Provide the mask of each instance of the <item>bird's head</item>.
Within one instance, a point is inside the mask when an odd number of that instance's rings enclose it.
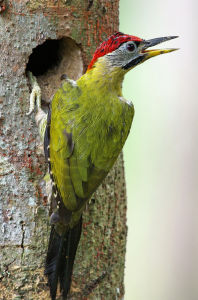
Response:
[[[125,34],[118,32],[111,36],[105,41],[97,48],[91,61],[88,67],[87,72],[96,67],[97,67],[97,63],[105,63],[110,71],[110,68],[123,70],[123,73],[125,73],[139,64],[142,63],[152,57],[177,50],[177,49],[147,49],[151,47],[172,39],[177,38],[177,36],[172,36],[156,38],[148,40],[145,40],[135,36]]]

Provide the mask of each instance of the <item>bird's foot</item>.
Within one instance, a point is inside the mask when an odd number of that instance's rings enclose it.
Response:
[[[36,104],[38,112],[41,108],[41,89],[38,84],[35,76],[29,71],[28,70],[28,75],[29,81],[31,85],[32,90],[30,96],[30,104],[28,113],[26,113],[26,115],[30,115],[34,110],[35,106],[35,102]]]
[[[35,76],[29,71],[28,70],[28,75],[29,81],[31,85],[32,90],[30,96],[30,101],[29,99],[30,104],[28,113],[25,114],[28,116],[34,111],[35,105],[36,103],[37,111],[37,112],[35,116],[35,120],[38,127],[40,136],[42,141],[44,140],[44,135],[46,127],[47,119],[47,114],[42,110],[41,105],[41,89],[38,84]]]

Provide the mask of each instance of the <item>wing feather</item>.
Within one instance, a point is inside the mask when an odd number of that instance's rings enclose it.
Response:
[[[94,101],[88,94],[83,94],[80,88],[68,81],[58,90],[53,99],[52,104],[52,108],[50,134],[50,154],[51,166],[54,178],[64,204],[68,210],[75,211],[80,209],[95,190],[110,170],[123,146],[127,136],[131,124],[125,125],[125,120],[129,119],[127,114],[131,114],[131,120],[132,122],[133,109],[127,107],[127,104],[123,102],[114,103],[112,111],[112,115],[108,114],[111,108],[107,109],[100,100]],[[123,125],[119,126],[119,120],[123,120]],[[115,102],[116,98],[111,100]],[[114,108],[117,104],[117,109]]]

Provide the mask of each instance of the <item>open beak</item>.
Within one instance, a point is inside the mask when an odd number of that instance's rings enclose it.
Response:
[[[179,36],[167,36],[169,37],[164,37],[156,38],[148,40],[146,40],[142,41],[141,46],[141,54],[144,54],[145,60],[146,60],[150,58],[161,54],[168,53],[173,51],[178,50],[178,48],[162,49],[154,49],[146,50],[149,48],[159,44],[166,41],[177,38]]]
[[[156,38],[148,40],[142,40],[138,48],[138,55],[130,61],[125,65],[124,64],[123,69],[127,70],[127,71],[144,62],[148,59],[155,56],[162,54],[171,52],[177,50],[178,50],[178,48],[164,49],[149,49],[148,51],[148,48],[152,47],[166,41],[177,38],[179,36],[170,36],[168,37],[164,37]]]

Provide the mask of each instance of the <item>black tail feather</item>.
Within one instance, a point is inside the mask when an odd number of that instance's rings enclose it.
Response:
[[[48,282],[50,289],[51,300],[55,300],[56,299],[56,295],[58,282],[59,269],[60,269],[61,256],[64,242],[63,243],[64,238],[59,235],[55,230],[54,226],[52,226],[51,230],[49,243],[46,261],[45,270],[44,274],[48,276]]]
[[[52,226],[49,243],[47,256],[45,269],[45,273],[48,277],[48,282],[50,289],[51,299],[54,300],[56,299],[56,295],[58,282],[60,282],[60,288],[63,298],[66,299],[68,293],[70,288],[71,282],[72,271],[76,252],[80,238],[81,233],[82,221],[82,216],[78,224],[74,227],[66,232],[65,235],[61,236],[56,232],[54,226]]]
[[[65,258],[63,259],[64,263],[65,264],[62,264],[59,276],[60,284],[60,289],[62,293],[63,297],[63,299],[66,299],[68,293],[70,288],[73,266],[77,249],[81,234],[82,224],[82,216],[78,223],[76,226],[69,230],[67,238],[67,243],[64,245],[66,246],[64,250],[65,255],[66,259]]]

